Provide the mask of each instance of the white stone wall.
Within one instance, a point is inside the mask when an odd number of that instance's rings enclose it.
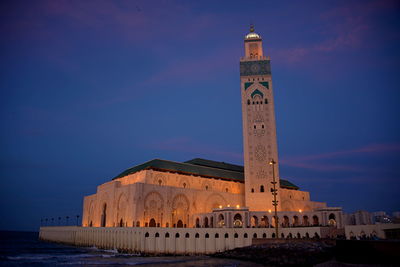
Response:
[[[224,229],[218,228],[167,228],[121,227],[119,228],[113,227],[41,227],[39,237],[42,240],[64,243],[73,245],[90,247],[95,246],[99,248],[124,250],[132,252],[179,254],[208,254],[251,245],[253,238],[271,238],[275,231],[274,229],[264,228],[228,228]],[[283,234],[285,238],[290,235],[294,238],[298,237],[312,237],[316,234],[321,237],[321,227],[308,227],[306,228],[288,228],[279,230],[280,235]]]
[[[344,226],[345,230],[346,239],[350,239],[354,238],[358,239],[363,238],[363,236],[367,237],[367,238],[375,236],[381,239],[386,239],[384,231],[386,229],[398,229],[400,228],[400,224],[375,224],[373,225],[348,225]]]

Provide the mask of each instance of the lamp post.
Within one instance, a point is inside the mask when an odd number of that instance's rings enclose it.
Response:
[[[272,158],[269,163],[272,167],[273,181],[271,182],[273,186],[273,187],[271,190],[273,197],[272,205],[274,206],[275,222],[275,226],[276,238],[279,238],[279,229],[278,231],[279,225],[279,219],[277,215],[277,209],[278,201],[276,200],[277,192],[276,185],[277,183],[275,177],[275,165],[276,163]]]

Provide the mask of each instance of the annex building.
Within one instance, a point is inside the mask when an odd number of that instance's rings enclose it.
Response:
[[[198,158],[182,162],[155,159],[125,170],[108,182],[98,186],[96,193],[84,198],[82,226],[87,227],[146,227],[181,228],[272,228],[278,222],[280,227],[332,226],[343,228],[342,208],[328,208],[326,203],[312,201],[309,192],[301,191],[299,187],[287,180],[280,178],[274,107],[274,102],[270,58],[264,55],[261,38],[252,27],[244,40],[245,56],[240,59],[240,87],[242,106],[244,158],[244,166]],[[276,199],[278,214],[278,221],[274,215],[274,186],[276,186]]]

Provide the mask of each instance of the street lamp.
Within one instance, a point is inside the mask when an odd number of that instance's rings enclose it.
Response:
[[[276,238],[279,238],[279,230],[278,232],[279,224],[279,219],[277,215],[277,211],[278,201],[276,200],[277,192],[276,185],[277,183],[275,179],[275,165],[276,163],[272,158],[269,163],[272,167],[273,181],[271,182],[273,186],[273,187],[271,190],[273,197],[272,205],[274,206],[275,220],[275,226]]]

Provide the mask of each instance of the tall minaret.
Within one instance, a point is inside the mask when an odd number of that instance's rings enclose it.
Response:
[[[264,56],[261,37],[254,30],[253,25],[250,25],[250,32],[245,37],[244,43],[245,47],[245,57],[241,58],[240,63],[241,92],[242,100],[243,135],[244,153],[245,183],[245,201],[246,205],[250,210],[259,211],[266,211],[275,209],[272,204],[273,197],[271,192],[273,177],[272,166],[275,166],[275,178],[277,182],[277,187],[279,190],[279,180],[278,159],[276,129],[274,109],[273,90],[271,76],[270,58]],[[277,201],[278,199],[278,210],[280,210],[280,195],[278,190]],[[275,161],[276,165],[270,165],[271,158]]]

